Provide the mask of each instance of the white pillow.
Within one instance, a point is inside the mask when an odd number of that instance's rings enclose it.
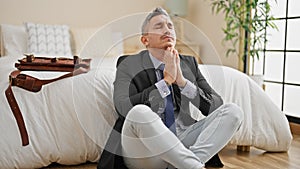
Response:
[[[5,24],[1,24],[1,49],[1,56],[23,56],[23,53],[27,52],[27,35],[24,26],[16,25]]]
[[[69,28],[67,25],[52,25],[42,24],[28,23],[24,23],[26,30],[28,38],[28,48],[27,52],[39,55],[57,56],[70,57],[72,56],[70,41],[70,37]]]

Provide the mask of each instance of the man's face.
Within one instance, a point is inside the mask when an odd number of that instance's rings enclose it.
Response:
[[[174,47],[176,43],[176,35],[173,24],[169,17],[168,17],[164,15],[158,15],[154,17],[150,20],[150,21],[147,28],[148,31],[149,32],[144,35],[143,36],[147,39],[147,43],[149,43],[145,45],[149,48],[154,48],[165,49],[168,47]]]

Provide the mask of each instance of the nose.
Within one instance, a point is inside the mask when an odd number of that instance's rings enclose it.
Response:
[[[163,34],[166,35],[170,35],[171,33],[171,29],[166,25],[165,25],[163,30]]]
[[[164,35],[170,35],[171,34],[169,30],[167,28],[164,32]]]

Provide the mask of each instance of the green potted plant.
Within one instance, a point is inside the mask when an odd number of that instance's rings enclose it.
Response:
[[[276,25],[272,22],[274,19],[270,12],[270,5],[267,0],[211,0],[211,5],[213,13],[218,14],[222,12],[225,14],[225,18],[226,25],[223,29],[225,36],[223,40],[229,44],[227,48],[226,56],[229,56],[230,54],[238,56],[240,61],[239,67],[242,72],[249,74],[248,65],[249,59],[256,57],[259,59],[259,51],[262,51],[267,40],[266,29],[268,28],[277,29]]]

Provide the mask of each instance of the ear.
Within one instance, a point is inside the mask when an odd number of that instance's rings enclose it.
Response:
[[[141,36],[141,42],[147,47],[149,43],[149,40],[147,36],[146,35],[142,35],[144,36]]]

